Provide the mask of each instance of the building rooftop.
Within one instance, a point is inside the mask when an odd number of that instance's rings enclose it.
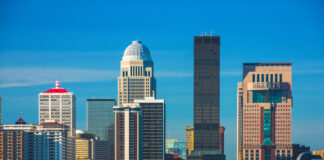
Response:
[[[60,84],[59,80],[56,80],[55,88],[53,88],[42,93],[65,93],[70,92],[65,89],[61,88],[60,89]]]

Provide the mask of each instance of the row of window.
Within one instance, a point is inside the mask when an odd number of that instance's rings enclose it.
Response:
[[[252,76],[252,82],[282,82],[282,74],[254,74]],[[278,75],[279,75],[279,79],[278,80]]]

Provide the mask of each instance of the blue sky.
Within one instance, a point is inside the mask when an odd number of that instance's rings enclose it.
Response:
[[[157,79],[157,96],[166,100],[167,106],[167,137],[183,140],[185,136],[184,127],[193,123],[193,36],[205,32],[221,36],[221,120],[226,129],[225,149],[228,159],[234,159],[236,150],[236,83],[242,80],[242,62],[293,62],[293,94],[294,98],[293,119],[293,142],[310,145],[312,149],[323,149],[324,128],[320,127],[324,122],[324,105],[322,101],[324,88],[324,2],[319,0],[309,1],[226,1],[125,1],[57,1],[13,1],[5,0],[0,2],[0,94],[2,98],[3,123],[13,123],[22,111],[25,120],[31,123],[37,123],[37,94],[53,87],[56,79],[61,79],[61,86],[75,93],[77,97],[77,127],[85,130],[86,122],[86,115],[85,110],[87,98],[116,98],[117,86],[116,78],[119,72],[119,65],[125,48],[134,40],[141,40],[150,50],[154,62]]]

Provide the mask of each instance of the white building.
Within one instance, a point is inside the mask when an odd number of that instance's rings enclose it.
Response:
[[[66,90],[67,89],[60,88],[60,83],[57,79],[55,87],[39,94],[39,124],[41,124],[48,120],[53,120],[58,123],[66,125],[70,127],[69,132],[71,136],[75,137],[76,121],[76,99],[73,93]]]

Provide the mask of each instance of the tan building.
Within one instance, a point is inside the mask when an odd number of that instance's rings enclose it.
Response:
[[[82,131],[77,130],[76,137],[76,141],[75,154],[76,160],[92,160],[93,158],[93,147],[94,143],[95,135],[91,134],[87,134]]]
[[[121,63],[120,77],[118,79],[118,105],[121,105],[125,103],[132,103],[136,99],[143,99],[146,97],[155,97],[156,87],[154,75],[153,62],[150,55],[148,48],[139,41],[133,41],[132,44],[127,47],[124,53]]]
[[[194,149],[194,127],[192,126],[186,126],[185,130],[186,132],[186,153],[187,157],[189,156]]]
[[[313,151],[313,155],[317,155],[321,156],[322,159],[324,159],[324,150],[320,150],[322,151]]]
[[[292,95],[292,86],[291,63],[243,63],[243,82],[238,87],[238,100],[243,100],[238,103],[238,133],[242,135],[238,135],[238,147],[243,147],[238,149],[238,159],[242,158],[244,160],[263,160],[286,159],[292,159],[291,129]]]

